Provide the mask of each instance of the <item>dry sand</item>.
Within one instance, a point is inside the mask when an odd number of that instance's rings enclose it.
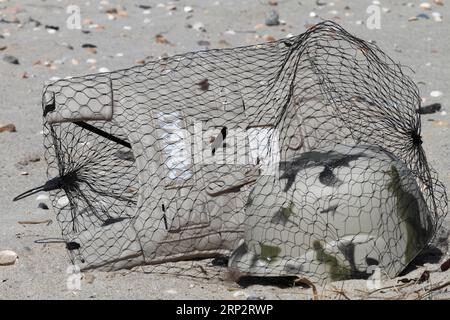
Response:
[[[124,7],[117,7],[118,1],[80,1],[81,17],[84,32],[66,28],[66,1],[17,1],[0,0],[0,57],[11,55],[18,58],[20,64],[12,64],[0,59],[0,124],[14,123],[17,133],[0,132],[0,250],[9,249],[18,253],[19,259],[13,266],[0,266],[0,299],[23,298],[54,298],[58,299],[89,298],[103,299],[108,298],[126,299],[130,298],[171,299],[185,298],[202,299],[244,299],[248,296],[287,299],[313,298],[312,289],[294,288],[279,288],[273,285],[251,285],[244,288],[214,275],[217,271],[206,266],[207,262],[201,262],[210,274],[199,278],[149,273],[146,268],[112,273],[93,272],[82,279],[81,290],[67,290],[69,260],[62,243],[41,244],[39,240],[61,237],[58,224],[19,224],[18,221],[55,219],[52,210],[37,209],[36,196],[14,203],[10,199],[29,188],[40,185],[46,181],[46,165],[43,159],[41,93],[43,82],[51,78],[71,76],[97,72],[101,68],[112,70],[133,65],[138,61],[204,48],[200,40],[209,41],[209,48],[244,45],[264,42],[265,35],[281,38],[289,34],[298,34],[305,31],[305,25],[318,22],[322,19],[334,19],[350,32],[366,40],[373,40],[389,55],[415,71],[413,77],[419,87],[426,104],[437,102],[449,113],[450,44],[448,40],[450,27],[450,1],[444,0],[443,7],[430,1],[432,11],[419,8],[420,1],[381,1],[382,12],[381,29],[369,30],[364,23],[368,17],[366,10],[372,1],[321,0],[317,1],[278,0],[278,6],[269,6],[266,0],[174,1],[175,10],[167,5],[158,5],[158,1],[120,1]],[[392,288],[371,292],[364,281],[348,281],[331,284],[326,288],[318,288],[318,297],[335,299],[378,298],[450,298],[449,287],[437,288],[450,280],[450,271],[439,272],[439,262],[433,261],[408,274],[405,278],[414,279],[406,284],[395,279],[382,281],[382,287],[401,285],[405,288]],[[422,117],[424,145],[431,165],[439,172],[441,179],[448,189],[450,183],[450,119],[446,113],[439,112]],[[286,24],[270,27],[264,26],[265,16],[270,9],[276,9]],[[425,269],[430,271],[430,279],[418,285],[417,280]],[[97,53],[89,52],[81,47],[85,43],[97,45]],[[204,25],[205,32],[186,27],[198,22]],[[156,34],[162,34],[169,44],[155,43]],[[115,7],[121,9],[109,19],[105,11]],[[442,91],[442,97],[430,98],[430,91]],[[432,12],[442,13],[442,22],[436,22]],[[408,19],[419,14],[427,14],[415,22]],[[60,27],[57,31],[49,31],[45,25]],[[190,14],[184,11],[184,6],[192,7]],[[149,5],[151,9],[142,9],[138,5]],[[441,260],[449,258],[448,251]]]

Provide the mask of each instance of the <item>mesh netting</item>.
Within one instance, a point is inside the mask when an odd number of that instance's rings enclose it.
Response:
[[[401,68],[374,45],[354,37],[333,22],[323,22],[294,37],[260,45],[183,54],[118,71],[59,80],[45,86],[43,100],[46,156],[49,166],[51,196],[72,260],[83,269],[98,268],[111,270],[142,265],[156,265],[159,270],[173,271],[177,261],[213,258],[241,275],[266,276],[306,276],[317,281],[368,277],[376,265],[392,276],[397,275],[433,238],[447,210],[445,189],[427,163],[421,144],[419,107],[421,102],[417,88]]]

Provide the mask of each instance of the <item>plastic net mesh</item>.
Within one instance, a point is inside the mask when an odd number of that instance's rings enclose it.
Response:
[[[265,276],[306,276],[317,281],[368,277],[376,266],[395,277],[431,240],[447,210],[445,190],[428,164],[421,144],[419,107],[421,103],[417,88],[400,67],[374,45],[354,37],[333,22],[323,22],[294,37],[260,45],[183,54],[118,71],[59,80],[45,86],[43,99],[46,157],[49,164],[48,174],[54,187],[51,196],[72,260],[83,269],[100,268],[111,270],[142,265],[154,265],[166,272],[177,270],[175,261],[212,258],[242,275]]]

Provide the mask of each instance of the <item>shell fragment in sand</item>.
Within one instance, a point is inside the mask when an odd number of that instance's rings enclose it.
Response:
[[[13,265],[16,261],[18,257],[18,256],[14,251],[8,250],[3,250],[1,251],[0,252],[0,266]]]

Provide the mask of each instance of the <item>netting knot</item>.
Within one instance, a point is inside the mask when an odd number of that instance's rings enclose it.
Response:
[[[421,135],[416,131],[413,131],[411,134],[412,139],[413,143],[413,145],[418,146],[420,146],[423,142]]]

